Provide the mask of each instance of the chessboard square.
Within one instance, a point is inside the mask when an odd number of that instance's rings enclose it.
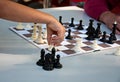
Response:
[[[27,37],[27,38],[32,36],[32,34],[23,34],[23,36]]]
[[[93,43],[89,41],[85,41],[87,42],[82,42],[87,45],[92,45]]]
[[[18,31],[17,33],[22,34],[29,34],[29,32],[25,30],[20,30],[22,31]]]
[[[77,31],[73,31],[74,34],[83,34],[81,32]]]
[[[76,38],[81,38],[81,37],[77,35],[75,35],[71,36],[75,39]]]
[[[97,44],[100,46],[104,48],[112,47],[110,45],[103,43],[101,44]]]
[[[119,44],[114,43],[112,44],[107,44],[110,45],[112,47],[116,47],[120,46]]]
[[[26,29],[17,29],[16,27],[12,28],[17,31],[21,31]]]
[[[67,40],[67,42],[72,43],[70,44],[76,43],[76,40]],[[66,43],[66,45],[67,45],[67,44]]]
[[[72,44],[66,40],[62,42],[61,45],[65,45]]]
[[[85,47],[80,47],[85,51],[90,51],[94,49],[88,46],[83,46]]]
[[[33,29],[30,29],[26,31],[29,31],[27,32],[33,33]]]
[[[44,49],[46,49],[50,46],[47,44],[38,45],[36,44],[38,47],[42,49],[43,48]]]
[[[120,40],[119,40],[114,43],[116,43],[120,45]]]
[[[68,55],[77,53],[73,50],[64,50],[61,52],[63,52]]]
[[[62,50],[67,50],[70,49],[64,46],[57,46],[56,48],[61,51]]]
[[[67,54],[60,51],[57,51],[56,54],[57,56],[59,53],[60,57],[64,57],[69,56]]]
[[[70,49],[71,49],[76,45],[71,45],[73,44],[69,45],[65,45],[65,47],[66,47]]]
[[[84,34],[88,31],[85,30],[80,30],[81,33]]]
[[[83,34],[79,34],[80,37],[85,38],[89,35]]]

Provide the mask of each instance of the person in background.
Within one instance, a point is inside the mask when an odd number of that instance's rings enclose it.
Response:
[[[107,28],[108,26],[111,30],[113,26],[113,24],[116,20],[117,24],[117,28],[116,33],[119,34],[120,34],[120,0],[86,0],[84,7],[86,13],[91,17],[102,22],[107,25]]]
[[[86,0],[70,0],[70,4],[73,6],[78,6],[82,8],[83,8],[84,4]]]
[[[26,22],[37,23],[43,23],[47,25],[47,39],[49,44],[53,44],[56,45],[60,43],[64,40],[65,28],[60,24],[58,20],[53,17],[52,15],[39,11],[23,5],[17,3],[10,0],[0,0],[0,18],[13,21],[20,22],[24,22],[28,23]],[[53,37],[52,35],[56,34],[54,35],[57,35]]]

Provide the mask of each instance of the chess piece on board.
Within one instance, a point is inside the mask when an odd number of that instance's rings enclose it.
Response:
[[[105,43],[106,41],[107,43],[106,36],[106,31],[104,31],[101,39],[99,40]]]
[[[115,53],[115,55],[120,56],[120,45]]]
[[[60,55],[57,55],[56,58],[56,60],[54,64],[54,67],[58,69],[62,68],[62,64],[60,62]]]
[[[38,24],[34,23],[32,36],[32,38],[31,36],[32,40],[36,40],[37,38],[37,32],[36,34],[37,29],[37,25]]]
[[[42,49],[40,55],[41,60],[40,58],[36,63],[38,66],[43,66],[44,65],[44,61],[45,51],[46,50]]]
[[[45,56],[45,61],[44,62],[43,69],[47,71],[50,71],[54,69],[54,65],[52,61],[52,58],[50,53],[47,53]]]
[[[97,43],[97,42],[96,38],[93,42],[94,43],[90,46],[95,50],[101,49],[100,48]]]
[[[109,44],[113,44],[114,42],[114,35],[115,34],[111,33],[108,41]]]
[[[68,25],[71,27],[75,27],[74,22],[74,18],[71,18],[71,23]]]
[[[101,24],[102,23],[97,23],[97,27],[95,31],[95,38],[100,38],[102,33],[101,32],[100,28]]]
[[[115,33],[116,35],[116,30],[117,24],[116,20],[113,25],[112,33],[113,35],[113,40],[117,41],[115,40],[117,40]]]
[[[77,30],[83,30],[84,29],[82,24],[82,20],[79,21],[79,27],[78,25]]]
[[[68,29],[68,36],[67,34],[66,39],[72,40],[73,37],[71,35],[71,29]]]
[[[23,30],[24,29],[24,25],[23,27],[22,23],[18,23],[18,25],[16,27],[17,30]]]
[[[59,21],[63,26],[62,20],[62,16],[59,16]]]
[[[39,25],[38,30],[39,30],[38,37],[35,41],[37,43],[41,44],[45,43],[42,37],[42,27],[40,26]]]

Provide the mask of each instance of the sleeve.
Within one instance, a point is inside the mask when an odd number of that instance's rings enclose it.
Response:
[[[107,1],[105,0],[87,0],[85,3],[84,8],[86,13],[91,17],[97,20],[99,19],[100,15],[104,12],[109,10],[107,5]]]

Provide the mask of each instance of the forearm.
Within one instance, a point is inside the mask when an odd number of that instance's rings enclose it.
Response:
[[[44,23],[49,23],[52,19],[53,21],[54,17],[50,15],[49,15],[46,13],[41,12],[36,10],[22,5],[14,2],[11,2],[10,0],[6,0],[4,1],[0,1],[0,8],[1,12],[0,13],[0,17],[5,19],[14,21],[23,22],[29,22]]]

